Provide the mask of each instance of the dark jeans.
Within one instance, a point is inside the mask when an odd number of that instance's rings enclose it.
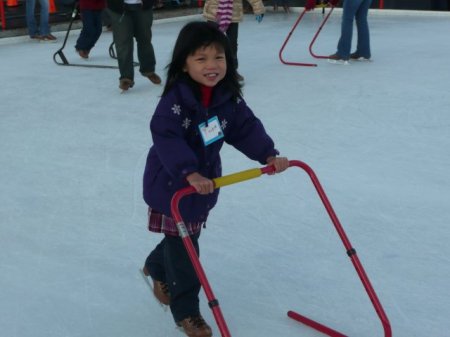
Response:
[[[164,239],[159,243],[146,259],[145,265],[153,279],[163,282],[168,284],[171,297],[170,308],[175,321],[176,322],[180,321],[190,316],[194,316],[199,314],[199,294],[201,286],[199,280],[191,262],[181,237],[165,235]],[[199,250],[198,240],[200,233],[190,236],[198,256]]]
[[[90,51],[94,47],[100,36],[102,32],[102,10],[81,10],[82,21],[83,25],[80,35],[76,43],[75,48],[78,50]]]
[[[367,19],[368,13],[372,0],[344,0],[343,5],[343,11],[341,27],[341,36],[338,43],[337,50],[337,54],[344,59],[349,59],[351,48],[353,32],[353,24],[356,19],[357,35],[357,44],[355,52],[359,55],[366,58],[370,58],[371,56],[369,28]]]
[[[151,28],[153,21],[153,13],[152,9],[145,10],[125,11],[122,15],[108,9],[108,13],[110,17],[113,30],[113,38],[117,54],[120,75],[120,79],[126,78],[134,81],[134,67],[133,63],[134,45],[134,38],[137,44],[137,54],[140,65],[140,71],[143,75],[154,72],[156,61],[153,46],[151,42],[152,36]]]

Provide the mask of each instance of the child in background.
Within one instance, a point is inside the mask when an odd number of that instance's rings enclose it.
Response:
[[[102,13],[106,5],[106,0],[80,0],[79,2],[81,21],[82,19],[82,29],[79,37],[76,43],[75,48],[80,57],[87,59],[89,56],[90,50],[94,47],[100,36],[102,32]]]
[[[180,204],[180,211],[195,249],[199,255],[199,236],[211,209],[215,206],[219,192],[214,186],[212,179],[222,176],[220,153],[224,141],[233,146],[251,159],[274,166],[276,172],[282,172],[290,165],[287,158],[279,157],[273,141],[266,132],[263,125],[244,101],[233,62],[233,56],[227,37],[212,22],[192,22],[185,25],[180,32],[173,51],[172,59],[168,67],[166,84],[150,124],[153,145],[149,150],[143,180],[144,198],[149,207],[148,216],[149,231],[163,233],[164,237],[146,259],[143,272],[153,280],[154,295],[161,303],[169,305],[175,322],[190,337],[212,337],[212,330],[202,317],[199,307],[199,293],[201,286],[178,231],[175,222],[171,217],[170,201],[174,193],[181,188],[192,185],[198,193],[185,197]]]
[[[206,0],[203,10],[203,15],[206,20],[213,22],[217,22],[220,30],[226,34],[229,39],[232,52],[234,66],[238,69],[238,59],[237,55],[238,47],[238,38],[239,22],[243,21],[244,9],[243,0]],[[262,0],[246,0],[251,6],[257,22],[261,23],[263,19],[265,11],[265,7]],[[238,74],[238,81],[244,81],[244,77]],[[229,64],[230,67],[233,64]]]
[[[278,7],[281,5],[286,13],[290,13],[290,9],[288,0],[273,0],[273,7],[274,11],[278,11]]]

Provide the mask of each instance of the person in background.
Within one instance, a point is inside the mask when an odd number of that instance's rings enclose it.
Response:
[[[216,22],[218,25],[220,30],[226,34],[230,42],[233,54],[234,66],[238,69],[238,59],[237,55],[238,47],[238,36],[239,22],[242,21],[244,12],[243,7],[243,0],[206,0],[203,11],[203,16],[209,21]],[[248,2],[252,7],[257,22],[260,23],[263,19],[265,11],[265,8],[262,0],[248,0]],[[241,81],[245,79],[237,72],[238,80]]]
[[[153,3],[153,8],[154,10],[161,9],[164,7],[164,3],[163,0],[155,0],[154,5]]]
[[[201,315],[199,307],[199,293],[201,285],[183,243],[174,220],[171,216],[171,199],[176,190],[192,185],[197,192],[186,197],[180,204],[180,212],[186,225],[187,231],[198,255],[200,233],[206,222],[209,213],[217,202],[219,190],[215,189],[213,179],[222,176],[220,150],[225,142],[233,146],[249,158],[261,163],[273,166],[273,174],[284,171],[290,166],[287,157],[279,157],[272,138],[267,134],[261,121],[256,117],[243,98],[234,63],[234,57],[227,38],[214,23],[193,21],[185,25],[180,32],[174,47],[172,58],[167,68],[167,81],[160,100],[151,119],[150,127],[153,143],[148,152],[143,181],[143,195],[148,207],[148,227],[150,231],[164,234],[164,238],[147,257],[142,273],[152,279],[154,296],[163,304],[169,305],[175,322],[188,337],[212,337],[212,331]]]
[[[288,0],[273,0],[273,9],[274,11],[278,11],[278,7],[281,6],[282,6],[286,14],[291,12],[290,9]]]
[[[112,31],[112,27],[111,20],[109,14],[107,10],[103,10],[102,13],[102,23],[104,27],[105,25],[106,31]]]
[[[137,47],[137,54],[140,66],[139,70],[142,75],[147,78],[154,84],[161,84],[161,78],[155,73],[156,59],[152,41],[153,5],[153,0],[107,0],[107,8],[111,21],[113,32],[113,39],[117,53],[120,76],[119,81],[119,87],[122,91],[126,91],[134,86],[134,39],[136,39]]]
[[[102,13],[106,5],[106,0],[79,0],[80,13],[83,26],[78,39],[76,43],[75,48],[80,57],[87,59],[89,56],[90,50],[94,47],[100,36],[102,32]]]
[[[373,0],[344,0],[341,26],[341,35],[337,47],[337,52],[329,56],[329,61],[333,63],[348,64],[349,59],[354,60],[370,60],[371,56],[370,39],[368,22],[367,18],[369,9]],[[351,50],[353,31],[353,24],[356,19],[357,35],[357,43],[356,50],[351,54]],[[312,9],[311,7],[313,0],[308,0],[305,8]],[[337,6],[338,0],[330,0],[329,4],[333,6]]]
[[[26,20],[28,31],[30,38],[37,41],[48,42],[56,42],[57,38],[50,33],[49,16],[49,0],[39,0],[40,8],[40,23],[38,28],[35,15],[36,0],[26,0]]]

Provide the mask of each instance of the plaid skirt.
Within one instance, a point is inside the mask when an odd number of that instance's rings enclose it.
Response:
[[[149,207],[148,210],[148,230],[152,232],[161,233],[168,235],[175,236],[180,236],[174,219],[163,214]],[[185,225],[190,236],[191,235],[196,234],[201,231],[201,227],[206,227],[206,222],[188,222],[190,223],[185,223]]]

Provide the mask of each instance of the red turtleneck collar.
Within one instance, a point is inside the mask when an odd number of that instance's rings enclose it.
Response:
[[[205,85],[200,85],[201,97],[201,101],[203,105],[206,108],[210,106],[211,100],[212,95],[213,87],[203,86]]]

